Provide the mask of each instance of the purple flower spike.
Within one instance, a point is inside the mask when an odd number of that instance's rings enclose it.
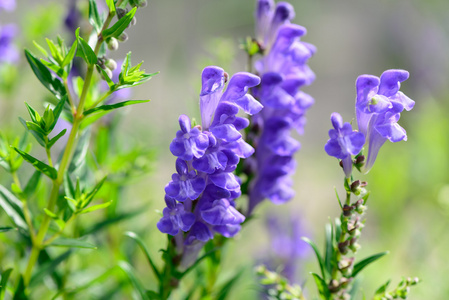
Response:
[[[166,196],[166,200],[167,206],[163,211],[163,216],[157,224],[157,228],[163,233],[166,233],[174,236],[174,235],[178,234],[180,228],[184,232],[189,231],[195,221],[195,217],[193,213],[184,211],[184,206],[180,203],[176,204],[175,200],[170,198],[171,197]]]
[[[202,133],[197,127],[191,128],[190,119],[185,115],[181,115],[179,118],[179,123],[181,130],[177,132],[176,137],[170,145],[170,150],[172,154],[184,160],[189,161],[193,159],[194,157],[198,158],[204,155],[205,151],[209,145],[209,139],[206,134]]]
[[[195,171],[188,171],[188,167],[185,161],[179,158],[178,158],[176,162],[176,166],[177,174],[176,173],[172,175],[172,181],[167,184],[165,188],[165,192],[171,197],[177,200],[182,202],[187,199],[196,200],[203,191],[205,187],[205,180],[197,175]]]
[[[19,54],[17,50],[13,44],[13,40],[17,34],[18,30],[14,24],[8,24],[0,28],[0,62],[15,63],[19,60]]]
[[[342,117],[337,113],[333,112],[331,116],[331,121],[334,128],[329,131],[329,139],[325,146],[325,150],[329,156],[333,156],[339,159],[343,160],[343,167],[346,177],[349,178],[352,172],[352,164],[351,155],[355,155],[359,153],[362,149],[365,142],[365,137],[362,133],[352,130],[352,126],[348,123],[343,123]]]
[[[11,12],[11,11],[15,10],[16,6],[16,1],[14,0],[0,0],[0,10],[4,9],[3,10]]]
[[[201,222],[195,222],[187,236],[186,241],[185,239],[185,244],[190,244],[196,241],[207,242],[208,240],[213,238],[213,235],[209,228],[203,223]]]
[[[401,82],[405,81],[409,77],[409,73],[404,70],[396,70],[395,69],[385,71],[380,78],[370,75],[363,75],[358,78],[356,82],[357,95],[356,104],[356,112],[359,129],[366,137],[368,148],[367,160],[362,168],[362,172],[366,173],[370,170],[374,163],[381,146],[388,140],[392,142],[396,142],[407,139],[406,131],[397,123],[403,110],[411,110],[414,106],[415,102],[399,91]]]

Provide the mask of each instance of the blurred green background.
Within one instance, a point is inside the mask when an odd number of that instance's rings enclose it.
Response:
[[[309,237],[321,242],[324,234],[324,223],[340,214],[334,191],[334,185],[342,193],[342,173],[335,159],[327,156],[323,149],[330,126],[329,115],[336,110],[348,121],[354,119],[355,80],[359,74],[380,75],[385,69],[400,68],[408,70],[412,76],[403,84],[402,91],[416,101],[415,108],[402,116],[400,123],[408,132],[408,141],[395,144],[388,143],[383,147],[371,172],[362,178],[368,181],[371,192],[367,222],[360,242],[362,246],[358,258],[389,249],[391,253],[364,271],[363,288],[369,298],[379,285],[391,278],[395,284],[404,276],[418,276],[423,282],[414,289],[409,299],[449,299],[449,221],[449,117],[449,0],[393,0],[387,1],[351,0],[293,0],[296,13],[295,22],[306,27],[309,33],[302,39],[315,45],[318,51],[309,63],[317,76],[316,82],[303,90],[315,98],[316,103],[309,112],[305,135],[298,137],[303,149],[297,154],[298,166],[295,181],[296,196],[288,205],[276,206],[267,202],[257,209],[257,219],[249,224],[226,250],[222,281],[237,268],[243,267],[245,271],[230,299],[256,299],[258,286],[251,270],[256,260],[263,257],[270,247],[264,217],[267,211],[282,216],[293,214],[302,220]],[[131,242],[121,235],[126,230],[136,231],[144,237],[153,256],[160,257],[159,249],[165,247],[165,238],[155,227],[160,215],[155,211],[164,209],[164,186],[170,179],[175,160],[167,149],[177,129],[179,113],[199,118],[198,102],[201,69],[208,65],[219,65],[231,74],[246,69],[246,57],[239,47],[239,40],[253,35],[255,0],[149,0],[149,6],[137,12],[137,25],[127,30],[129,41],[121,44],[119,50],[111,54],[112,58],[119,59],[132,50],[134,63],[143,60],[147,72],[162,72],[149,82],[135,89],[133,99],[152,99],[149,104],[129,108],[117,133],[117,141],[136,143],[157,153],[152,174],[133,182],[122,194],[120,205],[125,211],[148,203],[147,212],[116,227],[116,249],[126,249]],[[62,21],[67,9],[66,1],[18,0],[18,7],[14,13],[1,13],[0,23],[17,22],[22,32],[17,42],[18,47],[34,49],[30,41],[44,42],[44,37],[54,38],[59,32],[69,41],[72,37],[64,30]],[[20,84],[9,94],[0,94],[2,106],[1,127],[22,131],[16,116],[27,117],[24,100],[37,106],[48,93],[34,77],[22,55],[19,70]],[[97,251],[84,251],[74,262],[92,264],[91,268],[101,270],[116,263],[121,254],[104,243]],[[315,295],[314,285],[308,272],[318,270],[311,252],[300,271],[308,295]],[[132,262],[146,287],[152,287],[152,276],[141,254],[137,250]],[[132,289],[128,284],[116,299],[126,299]],[[90,291],[93,296],[100,285]],[[3,172],[3,183],[9,180]],[[178,293],[172,299],[181,299]]]

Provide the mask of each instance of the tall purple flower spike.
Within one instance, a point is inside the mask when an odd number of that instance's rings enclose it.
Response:
[[[356,82],[357,97],[356,100],[356,112],[359,131],[366,136],[368,154],[365,164],[362,168],[362,173],[367,173],[372,167],[376,159],[378,153],[382,145],[388,140],[392,142],[398,142],[407,139],[406,131],[397,123],[403,110],[410,111],[414,106],[415,102],[405,95],[400,90],[400,83],[408,79],[409,75],[408,71],[392,69],[384,72],[380,78],[370,75],[363,75],[359,76]]]
[[[312,57],[316,50],[314,46],[299,39],[306,34],[306,29],[298,24],[290,24],[295,15],[294,9],[289,3],[279,2],[275,5],[274,1],[266,0],[258,0],[256,10],[256,37],[264,52],[264,56],[259,60],[255,62],[255,69],[262,78],[261,84],[253,90],[253,94],[265,108],[262,112],[253,118],[255,133],[253,138],[256,148],[255,161],[249,163],[253,168],[256,175],[249,189],[250,202],[248,214],[264,199],[268,199],[274,203],[279,204],[285,203],[294,196],[291,177],[295,170],[295,165],[292,161],[293,154],[301,148],[299,142],[290,136],[293,129],[302,135],[306,121],[305,114],[314,102],[313,98],[300,90],[302,86],[311,84],[316,77],[307,64],[308,59]]]
[[[240,179],[232,173],[235,169],[240,159],[249,157],[255,150],[244,141],[239,131],[249,126],[249,121],[237,115],[240,109],[249,114],[256,114],[264,107],[248,93],[248,89],[260,84],[260,77],[246,72],[237,73],[228,80],[228,75],[219,67],[211,66],[204,69],[202,75],[202,89],[200,95],[200,109],[202,120],[202,126],[191,127],[190,119],[184,115],[179,116],[180,129],[170,145],[170,150],[177,158],[176,165],[177,173],[173,174],[172,179],[165,187],[167,205],[157,226],[161,232],[176,236],[176,243],[183,251],[181,265],[187,267],[195,260],[204,243],[213,237],[214,233],[221,234],[226,237],[232,237],[238,233],[245,218],[235,206],[234,199],[240,196]]]
[[[329,139],[325,146],[325,150],[327,154],[342,160],[343,165],[343,169],[347,178],[351,177],[352,169],[352,159],[351,155],[357,155],[362,149],[365,143],[365,138],[364,134],[353,130],[351,124],[347,122],[343,124],[343,120],[340,114],[334,112],[331,116],[331,122],[334,128],[329,130]]]
[[[19,59],[19,53],[17,49],[13,44],[13,41],[17,34],[18,30],[15,24],[8,24],[0,27],[0,65],[2,62],[11,63],[16,63]]]
[[[16,1],[14,0],[0,0],[0,11],[3,10],[11,12],[11,11],[15,10],[16,6]]]

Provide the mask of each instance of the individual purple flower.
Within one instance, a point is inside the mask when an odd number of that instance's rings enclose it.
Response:
[[[19,54],[16,47],[13,45],[13,41],[18,31],[16,25],[12,24],[7,24],[0,27],[0,63],[16,63],[19,59]]]
[[[250,201],[248,214],[265,198],[277,204],[285,203],[294,196],[291,177],[295,170],[295,166],[291,163],[294,153],[300,149],[300,143],[290,135],[293,129],[302,135],[306,121],[305,114],[314,102],[313,98],[299,89],[314,82],[315,76],[307,64],[308,60],[312,57],[316,50],[314,46],[301,41],[300,38],[306,34],[306,29],[298,24],[290,24],[295,15],[294,8],[287,2],[278,2],[275,6],[274,1],[264,0],[258,0],[256,14],[256,37],[264,54],[262,58],[255,63],[255,69],[262,78],[261,84],[253,89],[253,94],[260,102],[264,106],[264,110],[253,118],[252,139],[256,148],[255,161],[249,163],[252,167],[252,172],[255,176],[251,183],[249,190]]]
[[[15,10],[16,6],[16,1],[14,0],[0,0],[0,11],[3,10],[11,12],[11,11]]]
[[[182,202],[187,199],[196,200],[203,191],[205,187],[205,180],[197,175],[195,170],[189,171],[189,167],[185,161],[179,158],[178,158],[176,162],[176,167],[177,173],[172,175],[172,181],[167,184],[165,188],[166,194],[176,200]]]
[[[185,115],[181,115],[179,118],[179,123],[181,130],[178,131],[175,138],[170,145],[170,150],[172,154],[184,160],[188,161],[193,159],[194,157],[199,158],[204,155],[206,150],[209,146],[209,139],[207,135],[201,132],[198,127],[191,128],[190,119]]]
[[[169,234],[174,236],[178,234],[179,230],[186,231],[190,230],[195,220],[194,214],[190,212],[186,212],[183,205],[180,203],[176,203],[176,201],[168,196],[166,196],[165,199],[167,206],[163,211],[163,216],[157,224],[157,227],[161,232]]]
[[[403,110],[410,111],[414,106],[415,102],[399,91],[400,87],[400,83],[408,79],[409,75],[408,71],[392,69],[384,72],[380,78],[370,75],[362,75],[357,78],[356,85],[357,94],[356,103],[356,112],[359,131],[366,136],[367,148],[368,153],[366,161],[361,172],[366,173],[370,170],[374,163],[381,146],[388,140],[392,142],[398,142],[407,139],[406,131],[397,123]]]
[[[170,145],[171,153],[178,157],[176,163],[177,173],[173,174],[172,181],[165,186],[166,197],[178,204],[167,203],[168,207],[157,227],[164,233],[175,235],[176,244],[182,254],[181,265],[186,268],[195,260],[203,245],[217,233],[227,237],[232,237],[238,233],[245,218],[236,207],[234,200],[241,195],[240,187],[241,181],[233,172],[236,168],[240,159],[249,157],[255,150],[242,139],[242,135],[239,131],[249,126],[249,121],[237,115],[240,109],[249,114],[256,114],[264,107],[248,93],[248,89],[260,84],[260,78],[255,75],[243,72],[234,74],[228,81],[228,75],[219,67],[210,66],[204,69],[202,75],[202,89],[200,95],[200,109],[202,120],[202,126],[191,126],[190,119],[184,115],[179,116],[180,129]],[[178,228],[185,231],[177,222],[181,217],[173,221],[172,214],[176,215],[180,211],[193,214],[194,220],[185,224],[189,225],[193,224],[186,234],[179,234]]]
[[[334,128],[329,130],[329,139],[325,146],[325,150],[327,154],[341,160],[343,165],[343,169],[347,178],[351,177],[352,169],[352,155],[357,155],[362,149],[365,143],[365,137],[363,133],[352,130],[351,124],[347,122],[343,124],[343,120],[340,114],[335,112],[331,114],[331,122]]]

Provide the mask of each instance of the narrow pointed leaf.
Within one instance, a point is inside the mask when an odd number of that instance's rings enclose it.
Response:
[[[97,33],[99,33],[101,29],[102,25],[102,23],[97,7],[95,0],[89,0],[89,22],[94,28]]]
[[[115,104],[109,105],[104,105],[90,109],[84,112],[85,117],[86,116],[91,114],[96,113],[113,110],[119,108],[126,106],[143,103],[149,102],[151,100],[130,100],[128,101],[120,102]]]
[[[359,262],[354,265],[353,271],[351,276],[354,277],[368,265],[373,262],[377,260],[387,254],[389,254],[389,251],[384,251],[386,252],[379,253],[368,257]]]
[[[226,300],[229,294],[229,293],[233,287],[238,281],[242,275],[244,270],[242,269],[236,273],[233,277],[224,284],[217,294],[216,297],[217,300]]]
[[[86,198],[86,202],[85,206],[89,205],[89,204],[93,199],[94,197],[101,188],[107,178],[107,176],[106,176],[98,182],[89,194],[87,194]]]
[[[39,81],[52,93],[60,100],[64,94],[65,96],[65,89],[61,81],[53,76],[46,66],[35,57],[27,50],[25,50],[25,54],[28,62]]]
[[[111,37],[118,38],[128,26],[132,20],[136,12],[137,8],[135,7],[120,19],[114,25],[107,29],[102,32],[103,39],[106,40]]]
[[[24,189],[24,193],[28,199],[32,194],[34,194],[35,193],[37,186],[40,180],[42,172],[37,171],[36,170],[30,178],[27,184]]]
[[[111,14],[115,14],[116,10],[115,3],[114,5],[114,0],[106,0],[106,3],[109,9],[109,11]]]
[[[42,265],[40,267],[32,277],[30,281],[29,288],[31,288],[41,283],[45,276],[50,275],[55,271],[59,264],[68,259],[72,252],[72,250],[68,250],[54,259],[49,260]]]
[[[61,132],[54,137],[48,142],[47,147],[50,148],[66,133],[67,129],[63,129]]]
[[[63,61],[61,66],[64,67],[68,65],[71,65],[71,63],[75,56],[77,48],[77,43],[78,45],[76,38],[72,45],[69,51]]]
[[[36,169],[40,171],[49,177],[53,180],[57,178],[57,170],[52,167],[44,163],[25,152],[20,150],[15,147],[13,147],[15,151],[19,153],[24,159],[25,160],[33,165]]]
[[[83,214],[91,212],[102,209],[106,208],[111,205],[112,201],[110,201],[108,202],[91,206],[84,209],[79,212],[81,214]]]
[[[46,147],[46,142],[45,144],[44,136],[39,132],[33,131],[35,130],[30,130],[27,125],[27,121],[19,117],[19,120],[23,126],[24,126],[27,131],[30,131],[33,136],[36,140],[42,147]]]
[[[88,44],[83,38],[78,36],[78,41],[80,53],[80,56],[85,60],[87,64],[92,65],[96,64],[97,62],[97,57],[92,49]]]
[[[134,232],[128,231],[129,232],[125,232],[125,235],[133,239],[139,246],[144,253],[154,273],[159,280],[161,280],[161,275],[159,271],[151,258],[151,257],[147,248],[141,238],[136,234]]]
[[[317,274],[316,273],[312,273],[312,277],[313,276],[318,290],[321,297],[321,299],[326,300],[331,299],[330,296],[330,292],[325,281]]]
[[[3,226],[1,227],[0,228],[0,233],[5,232],[12,231],[10,230],[14,230],[17,228],[7,226]]]
[[[333,242],[334,236],[334,232],[333,228],[332,223],[327,223],[325,227],[325,260],[324,258],[325,263],[325,267],[327,271],[328,275],[332,273],[332,262],[334,254],[334,246]]]
[[[50,127],[50,130],[53,130],[63,110],[64,106],[67,101],[68,97],[66,94],[58,103],[54,108],[53,110],[53,114],[54,120]]]
[[[315,254],[318,261],[321,273],[324,279],[325,277],[326,279],[325,272],[325,267],[323,259],[315,243],[306,237],[302,237],[301,239],[311,246]]]
[[[22,208],[22,202],[18,199],[7,189],[4,186],[0,185],[0,206],[4,209],[6,213],[12,220],[17,226],[26,231],[28,231],[28,227],[26,223]]]
[[[150,300],[146,293],[146,290],[141,283],[136,277],[132,268],[127,262],[123,261],[118,261],[118,265],[126,274],[140,297],[141,300]]]
[[[13,269],[11,268],[5,270],[1,273],[0,290],[0,299],[3,300],[7,284],[9,278]]]
[[[20,274],[19,283],[14,293],[13,300],[27,300],[29,299],[27,295],[25,293],[25,286],[23,277]]]
[[[79,248],[92,249],[96,249],[98,248],[94,245],[90,243],[86,242],[82,240],[71,238],[59,238],[55,240],[50,244],[48,246],[66,247],[73,248]]]
[[[388,280],[386,283],[381,286],[376,290],[375,295],[381,295],[385,293],[391,281],[392,280]]]

